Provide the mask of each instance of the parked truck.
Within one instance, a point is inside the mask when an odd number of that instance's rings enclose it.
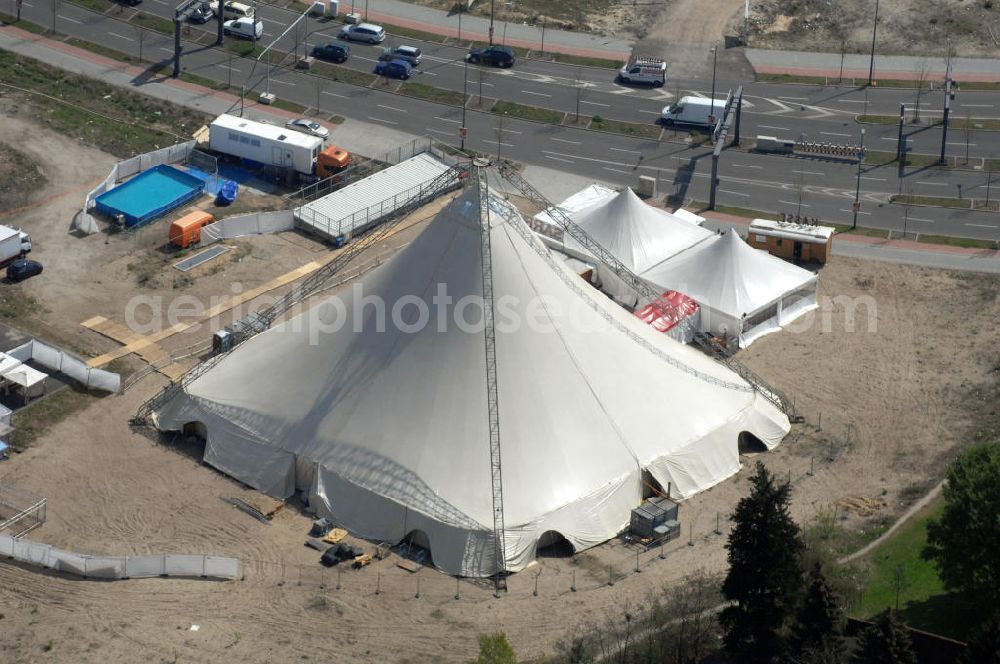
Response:
[[[349,152],[335,146],[323,147],[324,139],[283,127],[226,114],[222,114],[209,125],[209,146],[213,151],[266,165],[294,171],[302,175],[314,175],[320,178],[326,178],[346,168],[349,162]]]
[[[25,233],[16,228],[0,225],[0,267],[4,266],[11,262],[20,258],[30,252],[32,247],[30,237]]]
[[[712,100],[705,98],[690,96],[685,96],[675,103],[664,108],[662,112],[662,121],[667,125],[679,124],[704,127],[710,127],[713,123],[711,116],[717,121],[725,112],[726,99],[716,99]]]

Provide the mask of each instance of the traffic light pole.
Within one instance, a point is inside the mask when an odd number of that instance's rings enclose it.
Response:
[[[952,75],[951,62],[949,58],[946,74],[944,105],[942,125],[942,138],[940,156],[939,162],[944,163],[946,159],[946,149],[952,93],[951,91],[952,83]]]

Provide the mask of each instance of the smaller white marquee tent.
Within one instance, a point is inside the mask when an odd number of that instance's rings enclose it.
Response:
[[[816,306],[817,275],[747,245],[733,229],[726,233],[648,271],[640,276],[659,289],[671,289],[684,293],[701,304],[701,328],[726,337],[737,337],[742,348],[754,340],[787,324]]]

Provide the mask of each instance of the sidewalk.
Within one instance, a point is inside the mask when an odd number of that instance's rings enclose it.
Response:
[[[91,77],[121,88],[129,89],[212,115],[233,111],[239,107],[239,98],[232,94],[210,90],[193,84],[159,75],[147,79],[145,70],[13,27],[0,27],[0,48],[40,60],[67,71]],[[834,254],[943,268],[1000,273],[1000,252],[924,244],[903,240],[888,241],[870,237],[839,234],[834,241]],[[417,136],[358,120],[346,119],[342,125],[331,125],[332,141],[349,151],[361,154],[378,154],[413,140]],[[539,166],[526,165],[523,176],[552,202],[557,203],[595,181],[594,179]],[[250,102],[245,105],[245,117],[283,123],[297,114]],[[748,219],[708,211],[704,216],[717,224],[747,226]]]
[[[573,55],[626,61],[633,48],[633,41],[592,34],[550,29],[522,24],[496,21],[494,27],[494,42],[527,49],[537,52],[552,51]],[[446,36],[459,38],[459,14],[395,0],[375,0],[369,0],[367,19],[374,22],[382,21],[386,23]],[[488,42],[489,18],[462,13],[461,18],[461,39]],[[346,13],[353,11],[365,17],[365,2],[340,2],[339,11]]]
[[[756,73],[786,74],[806,76],[820,76],[836,78],[840,76],[841,55],[837,53],[820,53],[747,48],[745,53]],[[942,81],[946,71],[946,60],[940,57],[905,56],[875,55],[874,79],[920,80],[923,67],[925,80]],[[958,81],[979,82],[991,82],[1000,81],[1000,60],[979,58],[953,58],[952,63],[953,78]],[[870,55],[860,54],[846,54],[844,58],[843,77],[867,79],[870,63]]]

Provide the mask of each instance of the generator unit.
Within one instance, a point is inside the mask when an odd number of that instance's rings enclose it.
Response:
[[[630,534],[642,539],[659,539],[670,534],[674,529],[679,534],[678,512],[679,508],[677,503],[665,497],[658,497],[647,501],[632,510],[630,524]]]

